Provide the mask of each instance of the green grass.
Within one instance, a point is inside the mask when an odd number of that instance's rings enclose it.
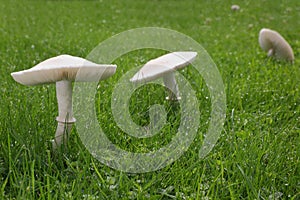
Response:
[[[232,13],[229,6],[238,2],[217,0],[209,1],[144,0],[110,1],[9,1],[2,0],[0,4],[0,112],[0,199],[300,199],[300,69],[299,65],[300,39],[300,1],[239,1],[241,10]],[[222,76],[226,90],[227,102],[226,120],[223,131],[216,146],[205,159],[199,160],[198,153],[209,120],[210,104],[209,93],[203,80],[190,68],[181,72],[190,82],[197,95],[202,115],[197,137],[184,155],[172,164],[155,172],[136,174],[130,174],[109,168],[91,156],[82,143],[75,129],[71,132],[71,138],[67,148],[56,154],[52,154],[50,141],[53,137],[56,126],[57,106],[54,85],[48,85],[29,87],[18,84],[11,78],[10,73],[29,68],[47,58],[64,53],[84,57],[101,42],[115,34],[129,29],[146,26],[155,26],[173,29],[192,37],[204,47],[214,60]],[[134,66],[138,66],[155,57],[161,55],[161,51],[149,50],[139,50],[123,56],[113,62],[119,65],[116,74],[111,78],[100,83],[96,104],[98,117],[109,138],[117,145],[129,151],[145,152],[162,147],[171,140],[181,114],[162,99],[165,94],[162,87],[153,85],[142,87],[131,98],[132,104],[137,103],[140,109],[131,105],[130,109],[134,122],[145,126],[149,120],[147,111],[150,105],[157,104],[164,105],[166,111],[178,114],[173,117],[168,116],[168,125],[164,127],[162,132],[151,139],[138,139],[131,137],[120,131],[112,117],[110,106],[111,93],[114,86],[122,76]],[[291,64],[268,59],[258,44],[258,31],[264,27],[274,29],[280,32],[292,46],[295,54],[295,64]],[[144,96],[148,97],[140,100]]]

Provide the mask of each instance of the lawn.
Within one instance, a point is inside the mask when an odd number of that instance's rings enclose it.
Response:
[[[127,0],[50,1],[0,0],[0,86],[0,199],[296,199],[300,199],[300,39],[300,1],[295,0],[283,1],[276,0],[272,1],[261,0],[249,1],[193,0],[187,1],[165,0],[141,1]],[[10,75],[11,72],[28,69],[46,59],[61,54],[68,54],[85,58],[100,43],[118,33],[140,27],[161,27],[175,30],[192,38],[204,48],[214,61],[221,75],[226,93],[226,117],[222,132],[215,146],[206,157],[200,159],[198,153],[205,136],[210,118],[211,107],[209,90],[203,78],[190,66],[179,72],[188,80],[196,95],[201,115],[196,137],[185,153],[171,164],[158,170],[144,173],[129,173],[111,168],[93,157],[85,147],[76,129],[72,130],[68,145],[54,153],[50,142],[56,129],[57,103],[54,85],[24,86],[15,82]],[[158,134],[151,138],[140,139],[129,135],[120,129],[114,119],[111,106],[111,99],[114,88],[126,72],[166,52],[155,49],[142,49],[130,52],[116,59],[112,63],[118,65],[116,74],[107,80],[100,82],[95,97],[96,114],[100,124],[107,137],[116,145],[127,151],[144,153],[157,150],[171,142],[179,125],[181,114],[178,105],[165,101],[165,91],[162,86],[154,84],[145,85],[132,94],[129,109],[133,121],[140,126],[149,125],[149,107],[160,103],[168,114],[166,123]],[[295,56],[294,64],[269,58],[260,48],[258,42],[258,34],[261,28],[271,28],[281,33],[293,48]],[[237,3],[241,6],[239,11],[231,11],[231,5]]]

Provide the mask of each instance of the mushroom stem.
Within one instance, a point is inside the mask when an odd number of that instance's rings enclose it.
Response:
[[[67,123],[71,122],[75,122],[75,119],[73,118],[72,105],[72,82],[67,80],[64,80],[56,82],[56,92],[58,104],[58,108],[59,116],[55,119],[59,122],[67,122]]]
[[[67,140],[68,140],[69,134],[71,131],[73,123],[66,123],[58,122],[58,123],[55,135],[55,139],[53,141],[52,146],[53,144],[53,149],[55,149],[61,145],[62,144],[66,144]]]
[[[61,146],[62,142],[66,143],[68,134],[71,131],[72,125],[75,121],[75,118],[73,118],[72,105],[72,82],[67,80],[64,80],[56,82],[56,92],[58,104],[58,109],[59,115],[56,119],[58,123],[57,129],[55,135],[54,143],[54,147]]]
[[[273,56],[274,52],[272,48],[270,49],[269,50],[267,55],[268,57]]]
[[[169,92],[168,93],[168,97],[165,99],[170,100],[180,100],[180,96],[178,86],[176,81],[174,72],[170,72],[168,73],[163,76],[163,80],[166,87],[167,87]]]

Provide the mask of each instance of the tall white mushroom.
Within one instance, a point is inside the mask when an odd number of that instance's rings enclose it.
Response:
[[[277,59],[281,59],[286,60],[293,62],[294,58],[293,50],[286,40],[277,32],[273,30],[265,28],[264,28],[260,30],[259,35],[259,43],[261,47],[263,50],[268,52],[268,56],[273,56]]]
[[[168,95],[167,99],[172,100],[180,100],[180,96],[174,73],[177,70],[183,68],[188,65],[194,60],[197,55],[197,52],[193,52],[185,51],[187,52],[175,52],[169,53],[155,59],[151,60],[144,65],[129,81],[136,83],[143,82],[147,82],[162,77],[164,82],[165,86],[170,89],[169,95]]]
[[[27,70],[11,73],[11,74],[15,81],[21,84],[26,85],[35,85],[49,83],[56,83],[56,92],[58,104],[58,110],[59,114],[56,119],[58,123],[57,129],[55,134],[55,138],[53,141],[53,147],[55,148],[59,146],[67,141],[68,133],[71,131],[72,125],[76,120],[73,116],[72,105],[72,81],[79,81],[84,82],[99,81],[105,79],[111,76],[115,73],[117,65],[103,65],[94,63],[83,58],[67,55],[61,55],[59,56],[50,58]]]

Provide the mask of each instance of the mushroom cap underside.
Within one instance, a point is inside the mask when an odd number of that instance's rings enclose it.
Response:
[[[188,51],[184,52],[175,52],[169,53],[155,59],[151,60],[144,65],[130,80],[131,82],[135,82],[150,81],[160,77],[166,74],[182,68],[188,65],[194,60],[197,55],[197,52],[191,52]]]
[[[52,83],[63,80],[78,81],[86,82],[97,81],[105,79],[111,76],[115,73],[116,69],[116,65],[97,64],[82,58],[66,55],[63,55],[55,57],[46,60],[33,67],[30,69],[12,73],[11,74],[15,81],[24,85],[35,85],[48,83]]]
[[[261,47],[264,51],[270,52],[271,49],[271,54],[269,55],[273,55],[277,58],[282,59],[294,60],[294,56],[293,51],[291,47],[287,41],[277,32],[270,29],[267,29],[265,28],[261,30],[259,34],[259,43]]]

